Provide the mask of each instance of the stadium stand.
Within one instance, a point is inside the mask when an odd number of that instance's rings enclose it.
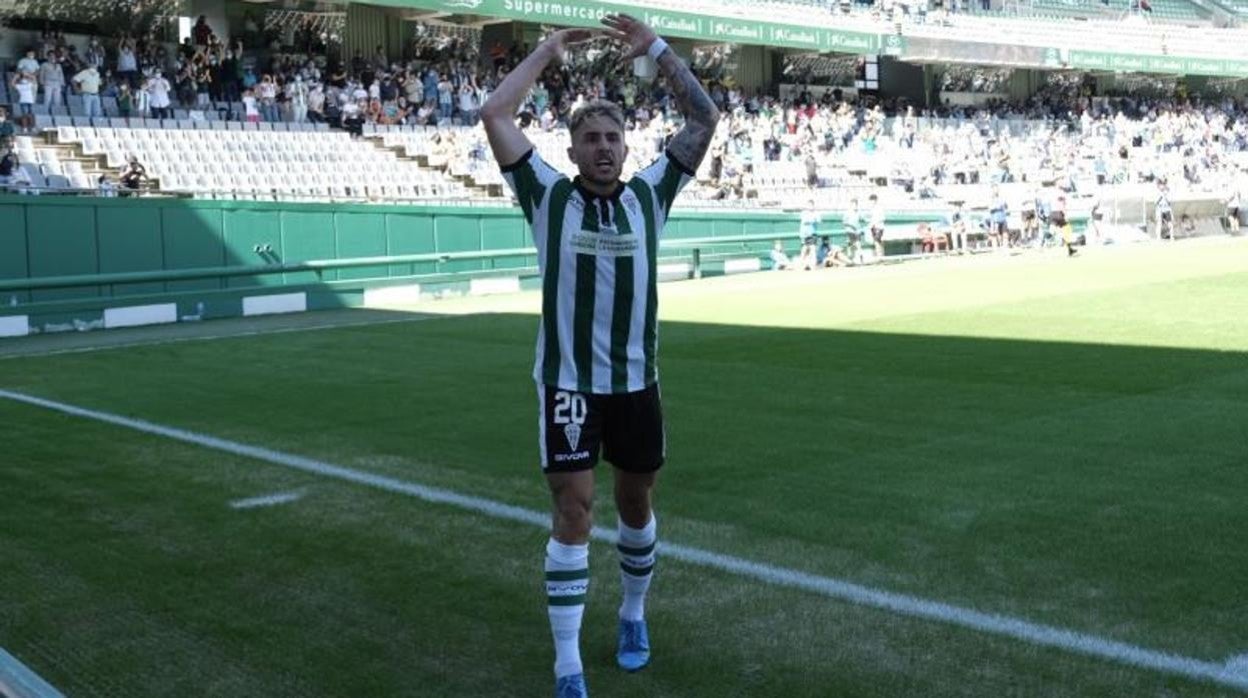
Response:
[[[238,100],[239,92],[264,84],[259,54],[211,42],[191,53],[190,62],[238,57],[236,78],[212,80],[204,98],[191,70],[177,67],[167,118],[155,118],[149,81],[135,78],[140,97],[131,102],[118,94],[124,79],[106,78],[102,116],[87,118],[83,98],[70,87],[63,105],[42,95],[34,110],[35,130],[18,139],[16,153],[33,188],[90,190],[135,157],[146,167],[153,192],[179,196],[282,199],[428,201],[507,205],[508,197],[481,130],[470,125],[498,75],[480,64],[481,32],[430,27],[411,46],[412,58],[402,64],[357,58],[337,69],[313,53],[277,53],[266,58],[274,86],[262,105]],[[858,101],[849,93],[840,98],[777,99],[712,82],[712,95],[727,114],[712,150],[679,205],[799,208],[817,194],[821,205],[840,207],[875,194],[892,210],[919,209],[956,200],[984,206],[994,186],[1011,201],[1033,198],[1038,189],[1063,192],[1088,204],[1112,186],[1114,195],[1147,193],[1164,179],[1180,190],[1227,191],[1240,185],[1248,141],[1239,105],[1210,102],[1181,105],[1162,99],[1088,100],[1074,83],[1026,99],[967,108],[940,106],[907,114],[904,103]],[[596,94],[631,103],[628,174],[651,160],[677,125],[666,120],[663,100],[612,64],[612,55],[573,54],[566,70],[553,72],[527,105],[528,131],[544,158],[567,172],[565,118],[579,101]],[[907,35],[968,41],[980,36],[1024,46],[1081,45],[1100,19],[1076,20],[1068,13],[1037,19],[1047,5],[1125,13],[1127,0],[1072,6],[1064,0],[1035,0],[1027,5],[1035,15],[1023,23],[1007,11],[947,14],[938,21],[906,23]],[[1104,40],[1162,54],[1181,46],[1188,55],[1229,55],[1248,51],[1248,32],[1221,29],[1190,37],[1129,16]],[[768,3],[714,3],[714,11],[769,18],[786,17],[876,31],[890,26],[877,6],[839,17],[840,4],[778,0]],[[515,46],[500,58],[490,57],[496,73],[516,63],[524,49]],[[1187,0],[1157,0],[1152,11],[1181,16]],[[124,39],[100,59],[106,67],[121,68],[120,51],[130,45]],[[63,37],[51,36],[38,47],[45,57],[63,53]],[[12,71],[3,74],[0,103],[13,102]],[[135,47],[151,73],[160,49]],[[707,79],[722,72],[722,65],[704,70]],[[829,11],[812,19],[811,5]],[[1008,72],[984,82],[998,84]]]

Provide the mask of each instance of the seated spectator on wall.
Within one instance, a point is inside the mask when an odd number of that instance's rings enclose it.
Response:
[[[130,192],[134,192],[140,189],[143,183],[148,180],[146,169],[139,161],[137,157],[132,156],[127,164],[123,169],[119,177],[119,180],[122,187]]]
[[[0,143],[0,181],[0,186],[7,186],[12,183],[16,172],[20,170],[20,162],[16,153],[13,151],[11,142],[6,142]]]
[[[108,198],[113,198],[117,196],[117,189],[115,183],[110,179],[106,173],[102,173],[97,181],[98,196]]]
[[[15,134],[16,130],[14,124],[8,117],[8,111],[4,108],[0,106],[0,150],[10,144]]]
[[[784,251],[782,241],[776,240],[769,255],[773,270],[784,270],[792,268],[792,263],[789,257]]]

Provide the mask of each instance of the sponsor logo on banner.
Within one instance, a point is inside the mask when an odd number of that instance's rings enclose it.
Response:
[[[566,19],[578,19],[590,21],[600,19],[607,13],[606,9],[591,7],[575,3],[549,2],[538,0],[503,0],[503,11],[517,13],[523,16],[537,15],[551,18]],[[482,0],[469,0],[478,2]]]
[[[639,247],[639,240],[636,234],[621,234],[586,231],[582,230],[568,236],[568,243],[576,253],[611,257],[628,256],[634,255]]]
[[[702,34],[703,30],[701,19],[674,16],[647,12],[644,16],[644,20],[657,32],[680,32]]]
[[[856,35],[837,32],[832,32],[827,35],[830,47],[840,50],[848,50],[865,53],[870,53],[875,47],[872,41],[872,37],[868,35]]]
[[[773,41],[804,44],[817,46],[820,43],[818,34],[814,31],[801,29],[781,27],[772,27],[772,37]]]
[[[761,25],[750,25],[721,21],[711,20],[710,25],[710,32],[712,36],[730,38],[763,41],[764,35]]]

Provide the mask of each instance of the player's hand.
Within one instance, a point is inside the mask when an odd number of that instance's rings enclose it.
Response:
[[[570,46],[597,38],[602,35],[599,31],[587,29],[574,28],[557,31],[547,37],[546,42],[552,46],[558,60],[562,64],[565,60],[567,50]]]
[[[626,45],[628,49],[621,61],[629,61],[638,57],[646,55],[651,45],[658,36],[646,23],[627,14],[606,14],[601,21],[608,28],[606,33],[609,37]]]

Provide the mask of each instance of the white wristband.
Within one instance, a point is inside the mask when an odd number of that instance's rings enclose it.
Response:
[[[657,62],[662,53],[668,49],[668,43],[660,37],[656,37],[648,49],[648,55],[653,61]]]

